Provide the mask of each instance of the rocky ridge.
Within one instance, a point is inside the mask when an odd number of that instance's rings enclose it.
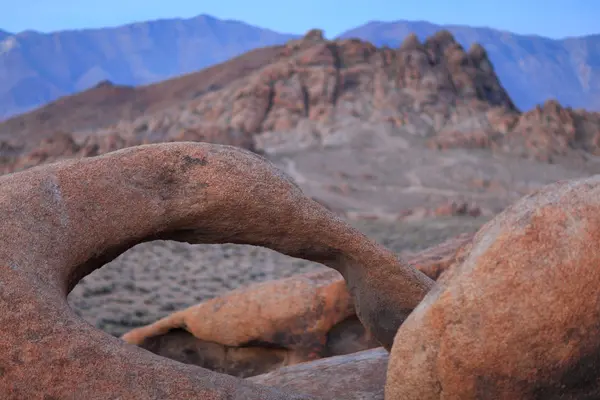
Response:
[[[358,123],[383,124],[398,134],[423,142],[436,149],[460,148],[482,148],[553,163],[562,158],[582,160],[599,153],[600,114],[566,108],[552,100],[524,114],[518,111],[498,79],[483,47],[474,45],[466,51],[448,31],[441,31],[421,43],[415,35],[410,35],[398,49],[378,48],[369,43],[355,39],[327,41],[320,30],[312,30],[302,38],[271,49],[268,57],[239,72],[237,80],[231,74],[194,98],[173,96],[171,102],[162,102],[160,107],[145,106],[149,111],[130,116],[108,126],[85,130],[80,121],[73,131],[66,122],[62,131],[45,134],[41,141],[24,137],[14,128],[10,139],[4,139],[0,144],[3,171],[8,172],[63,158],[92,156],[132,145],[170,141],[205,141],[228,144],[269,153],[323,146],[339,141],[339,132]],[[205,81],[192,79],[193,74],[187,78],[186,90],[206,86]],[[212,68],[217,71],[232,67],[227,63]],[[106,84],[94,90],[107,90]],[[161,84],[165,90],[170,81]]]

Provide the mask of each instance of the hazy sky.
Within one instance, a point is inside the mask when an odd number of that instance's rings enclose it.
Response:
[[[555,38],[600,33],[600,0],[415,0],[411,1],[393,0],[173,0],[0,0],[0,29],[15,33],[29,29],[45,32],[60,30],[114,26],[143,20],[180,17],[187,18],[202,14],[207,14],[223,19],[235,19],[281,32],[302,33],[311,28],[316,27],[323,29],[330,38],[348,29],[372,20],[392,21],[397,20],[423,20],[440,24],[463,24],[475,26],[487,26],[523,34],[535,34]]]

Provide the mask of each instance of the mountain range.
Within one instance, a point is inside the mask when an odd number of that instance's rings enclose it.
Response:
[[[118,85],[145,85],[195,71],[219,63],[253,49],[284,43],[300,36],[275,32],[238,21],[222,20],[206,15],[188,19],[169,19],[143,22],[110,28],[44,33],[26,31],[16,34],[0,31],[0,119],[32,109],[62,96],[85,90],[103,81],[109,81]],[[486,28],[459,26],[441,26],[422,21],[379,22],[375,21],[343,32],[338,38],[359,38],[380,46],[398,47],[411,32],[422,40],[442,29],[450,31],[465,49],[476,43],[481,44],[487,51],[497,74],[518,108],[525,110],[552,98],[567,106],[600,110],[600,35],[555,40],[537,36],[527,36]]]
[[[190,19],[157,20],[112,28],[54,32],[46,34],[33,31],[26,31],[14,35],[0,36],[0,118],[26,111],[62,96],[87,89],[102,81],[109,81],[123,85],[138,85],[151,83],[195,71],[226,60],[252,49],[285,42],[296,36],[278,33],[236,21],[224,21],[205,15]]]

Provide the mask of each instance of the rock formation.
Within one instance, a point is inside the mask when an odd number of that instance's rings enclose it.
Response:
[[[278,399],[308,398],[255,385],[235,378],[165,359],[111,337],[92,327],[76,316],[68,306],[66,295],[80,279],[136,244],[154,239],[169,239],[194,243],[246,243],[268,247],[285,254],[319,262],[338,270],[344,276],[361,322],[389,350],[398,327],[433,285],[429,278],[411,267],[400,263],[397,256],[371,241],[303,194],[295,184],[263,158],[235,147],[188,143],[133,147],[98,157],[62,162],[0,177],[0,206],[4,215],[0,223],[0,323],[6,328],[0,340],[0,387],[7,398],[64,397],[97,399],[111,397],[129,398]]]
[[[344,355],[379,346],[356,318],[354,306],[342,277],[336,271],[317,271],[284,279],[256,284],[204,302],[174,313],[147,326],[134,329],[122,337],[126,342],[138,345],[160,355],[228,374],[245,377],[318,358]],[[472,234],[463,234],[424,251],[407,255],[406,263],[423,272],[434,280],[464,253],[462,249],[469,245],[472,239]]]
[[[484,226],[475,236],[470,249],[461,262],[456,263],[445,272],[436,285],[400,328],[394,342],[387,374],[386,399],[409,399],[422,400],[448,398],[457,399],[588,399],[600,397],[600,293],[600,251],[597,245],[600,239],[600,174],[584,179],[556,183],[522,199]]]
[[[0,322],[6,327],[0,340],[0,387],[6,398],[65,397],[81,398],[276,399],[320,398],[328,387],[332,394],[348,398],[381,398],[383,352],[372,350],[299,364],[244,380],[163,358],[100,332],[73,314],[66,301],[66,294],[84,276],[139,242],[157,239],[170,239],[195,243],[246,243],[268,247],[289,255],[317,261],[336,269],[344,278],[349,291],[313,291],[302,279],[274,283],[275,287],[289,285],[308,294],[306,303],[297,306],[295,315],[304,318],[311,296],[339,306],[327,306],[303,320],[323,325],[305,335],[318,343],[324,331],[348,314],[350,297],[363,326],[390,351],[385,391],[386,399],[494,398],[503,399],[579,399],[600,397],[598,374],[600,303],[598,294],[600,253],[597,249],[600,208],[600,176],[556,183],[523,198],[483,227],[472,239],[466,236],[447,243],[408,264],[371,241],[306,196],[289,179],[261,157],[235,147],[184,143],[135,147],[92,158],[62,162],[1,177],[0,205],[4,213],[0,234]],[[308,348],[293,325],[289,337],[280,337],[255,325],[223,337],[230,345],[257,338],[301,350]],[[205,330],[184,312],[169,320],[194,332]],[[208,323],[208,337],[233,326],[218,318]],[[436,283],[411,265],[426,265],[438,262],[437,268],[422,268],[434,276],[444,270]],[[264,315],[276,325],[286,318],[271,307]],[[333,272],[322,288],[339,288],[341,282]],[[298,386],[313,379],[315,387],[304,391]],[[225,305],[212,301],[213,317]],[[345,397],[343,382],[356,390]],[[293,306],[295,297],[283,300]],[[230,298],[243,299],[239,292]]]
[[[233,362],[267,354],[272,358],[268,368],[254,365],[252,374],[265,372],[272,367],[308,360],[333,343],[323,339],[350,316],[350,297],[362,324],[390,353],[386,392],[388,399],[488,398],[525,399],[575,399],[600,397],[598,374],[598,272],[598,176],[556,184],[526,197],[488,223],[474,238],[458,238],[451,256],[444,252],[405,264],[304,195],[294,183],[260,156],[239,148],[268,152],[286,142],[302,139],[307,146],[323,146],[333,132],[359,121],[388,124],[397,133],[441,150],[456,147],[482,148],[552,163],[564,158],[586,160],[598,154],[599,114],[565,108],[552,101],[524,114],[515,109],[496,77],[483,48],[462,49],[447,32],[440,32],[423,43],[410,36],[399,49],[380,49],[359,40],[328,41],[316,30],[304,38],[270,50],[270,62],[258,61],[236,75],[215,79],[195,96],[185,96],[158,106],[142,102],[149,112],[138,111],[112,125],[70,130],[68,124],[26,139],[27,123],[3,134],[0,143],[2,172],[25,171],[0,177],[0,208],[0,323],[7,328],[0,339],[0,389],[14,400],[44,395],[57,398],[126,398],[285,399],[318,397],[319,393],[296,394],[299,383],[314,379],[316,392],[339,371],[364,371],[348,387],[364,384],[373,395],[383,379],[376,373],[383,359],[373,349],[364,354],[366,362],[349,355],[295,365],[245,380],[165,359],[95,330],[72,313],[64,297],[81,278],[138,243],[162,238],[195,243],[245,243],[268,247],[288,255],[319,262],[340,272],[348,288],[344,290],[335,273],[321,294],[299,280],[283,282],[309,294],[297,304],[294,296],[285,299],[293,311],[290,315],[265,314],[268,321],[282,322],[289,337],[253,324],[224,336],[223,343],[210,342],[230,327],[217,312],[209,312],[213,326],[197,325],[185,312],[168,319],[166,327],[188,325],[194,335],[206,335],[206,352],[232,348]],[[304,318],[308,303],[316,326],[304,337],[284,319],[293,315]],[[134,147],[97,157],[93,156],[138,144],[185,140],[221,142],[239,147],[181,143]],[[160,349],[160,336],[181,335],[182,331],[165,332],[133,341],[152,349]],[[105,93],[107,101],[124,90],[106,85],[94,89]],[[100,103],[99,116],[113,116],[113,106]],[[227,363],[220,366],[225,372],[244,376],[244,366],[230,371]],[[279,345],[263,354],[258,343]],[[91,157],[32,168],[55,160]],[[288,393],[255,384],[260,382],[292,391]],[[311,298],[327,304],[322,310],[310,303]],[[42,114],[49,121],[65,117],[46,114]],[[342,387],[337,383],[330,388],[335,395]],[[453,214],[453,206],[438,211]]]
[[[361,122],[388,124],[398,134],[424,140],[433,148],[483,148],[548,162],[562,156],[585,158],[586,154],[597,154],[600,128],[600,114],[563,108],[553,100],[525,114],[517,110],[498,79],[484,49],[476,44],[467,50],[462,48],[447,31],[439,32],[422,43],[414,36],[409,36],[398,49],[378,48],[367,42],[353,39],[327,41],[319,30],[312,30],[303,38],[281,46],[256,50],[222,64],[187,76],[142,88],[122,88],[105,85],[58,101],[34,112],[0,124],[0,156],[3,172],[9,172],[66,157],[93,156],[127,146],[170,141],[208,141],[268,152],[289,142],[293,147],[322,145],[331,132]],[[71,135],[76,146],[56,148],[45,143],[57,133]],[[10,144],[14,152],[1,151]]]
[[[265,351],[253,350],[266,361],[265,353],[271,353],[276,366],[289,365],[321,357],[326,350],[331,352],[332,343],[328,343],[327,336],[333,327],[355,314],[350,294],[347,290],[343,278],[335,271],[320,271],[276,281],[260,283],[245,289],[236,290],[224,296],[209,300],[175,313],[148,326],[136,329],[127,333],[122,338],[129,343],[140,345],[153,337],[162,336],[176,329],[183,329],[194,337],[203,341],[227,346],[227,358],[231,355],[236,347],[265,347]],[[201,354],[198,359],[202,360],[207,357]]]

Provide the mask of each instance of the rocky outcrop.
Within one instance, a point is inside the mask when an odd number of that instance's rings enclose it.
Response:
[[[308,396],[294,395],[156,356],[99,331],[76,316],[66,301],[67,294],[80,279],[138,243],[159,239],[167,239],[196,243],[244,243],[263,246],[291,256],[319,262],[339,271],[345,279],[361,322],[377,340],[389,349],[397,328],[430,289],[434,282],[410,266],[401,264],[396,255],[375,243],[305,196],[291,180],[263,158],[237,147],[183,143],[134,147],[98,157],[62,162],[1,177],[0,264],[0,322],[4,328],[0,344],[0,390],[7,399],[33,398],[42,396],[60,398],[68,397],[98,399],[107,397],[181,399],[300,399]]]
[[[335,271],[320,271],[276,281],[257,284],[245,289],[236,290],[224,296],[207,301],[175,313],[148,326],[135,329],[121,337],[129,343],[140,345],[149,338],[163,335],[175,329],[183,329],[197,339],[226,346],[230,348],[251,346],[275,348],[284,358],[277,364],[290,365],[321,357],[327,350],[327,336],[334,326],[355,315],[354,307],[342,277]]]
[[[429,143],[432,147],[441,149],[459,147],[489,148],[493,150],[533,159],[544,162],[554,162],[561,157],[582,159],[600,154],[599,140],[600,134],[600,113],[589,112],[562,107],[559,103],[552,99],[542,105],[522,114],[507,113],[502,110],[494,110],[487,115],[490,129],[445,132],[445,134],[432,138]]]
[[[335,277],[319,289],[303,277],[271,286],[291,289],[305,295],[295,309],[298,319],[328,326],[330,336],[350,296],[362,325],[390,351],[385,390],[385,398],[428,399],[451,398],[570,399],[595,398],[600,395],[597,367],[600,351],[599,251],[600,175],[554,184],[522,199],[488,223],[473,237],[458,237],[408,264],[367,238],[302,193],[294,183],[263,158],[235,147],[185,143],[141,146],[83,160],[67,161],[1,177],[0,268],[0,321],[5,328],[0,343],[0,388],[6,398],[62,397],[101,398],[118,396],[122,398],[291,399],[324,397],[313,390],[327,390],[325,378],[356,376],[344,387],[339,380],[330,386],[331,393],[346,398],[381,397],[382,367],[386,360],[376,350],[295,365],[247,381],[159,357],[98,331],[75,315],[66,302],[66,294],[81,278],[139,242],[168,238],[193,243],[245,243],[267,247],[292,256],[319,262],[340,272],[349,290],[329,291],[341,282]],[[221,334],[231,345],[256,338],[294,347],[299,329],[273,306],[263,311],[275,327],[270,331],[248,321],[246,330],[232,326],[230,321],[217,319],[209,322],[208,338]],[[177,326],[206,334],[188,311],[170,319]],[[196,308],[209,318],[230,305],[212,301],[212,310]],[[288,337],[273,334],[282,320],[292,334]],[[231,361],[244,360],[248,348],[233,352]],[[321,312],[311,305],[311,298],[340,308],[324,306]],[[296,390],[299,383],[314,379],[314,389]],[[432,276],[439,275],[437,283],[416,269],[418,264]],[[318,338],[319,329],[305,329],[306,337]],[[249,301],[246,309],[259,316],[257,304]],[[278,301],[296,307],[294,295]],[[262,298],[249,289],[263,304],[279,298]],[[239,292],[230,297],[242,302],[245,296]]]
[[[8,172],[66,157],[90,156],[116,149],[107,142],[122,146],[173,141],[207,141],[266,151],[276,143],[302,141],[309,135],[314,146],[324,142],[329,133],[359,121],[390,124],[398,133],[428,140],[431,146],[440,149],[452,147],[479,147],[545,159],[556,153],[579,147],[593,153],[596,145],[594,137],[600,124],[595,114],[560,110],[556,106],[540,109],[544,116],[535,117],[536,110],[521,116],[500,83],[484,49],[476,45],[465,51],[447,31],[442,31],[423,42],[410,35],[398,49],[378,48],[369,43],[353,39],[327,41],[319,30],[312,30],[303,38],[264,52],[255,51],[232,61],[199,73],[196,80],[185,77],[145,88],[135,89],[104,85],[85,92],[68,111],[58,103],[35,112],[48,114],[21,126],[10,120],[10,138],[20,137],[23,150],[22,157],[13,157],[4,162],[4,171]],[[35,139],[41,133],[52,140],[53,133],[40,125],[37,131],[32,129],[58,112],[66,115],[54,129],[72,135],[78,151],[50,152],[45,142],[38,144]],[[103,127],[101,115],[108,121],[112,103],[132,112],[120,116],[120,121]],[[103,100],[118,92],[121,100],[114,102]],[[553,132],[546,130],[548,118],[552,119]],[[532,129],[538,131],[537,140],[527,133]],[[195,85],[198,95],[186,95]],[[86,112],[87,104],[94,105],[92,114]],[[548,135],[557,139],[544,140]],[[69,130],[69,118],[74,120]],[[18,131],[29,132],[19,136]]]
[[[359,122],[388,124],[396,133],[426,140],[432,148],[484,148],[548,162],[562,156],[581,158],[598,152],[597,137],[600,130],[600,114],[563,108],[553,100],[523,115],[517,110],[499,81],[484,48],[478,45],[464,50],[448,31],[440,31],[422,43],[412,34],[396,49],[378,48],[367,42],[354,39],[327,41],[319,30],[312,30],[303,37],[276,48],[257,50],[223,64],[189,76],[138,89],[104,85],[48,106],[35,112],[38,117],[23,120],[21,126],[12,120],[0,125],[0,132],[8,132],[3,137],[20,138],[23,149],[18,156],[5,160],[3,170],[8,172],[66,157],[91,156],[126,146],[171,141],[207,141],[263,151],[289,143],[287,147],[319,146],[326,142],[329,134]],[[62,116],[54,128],[72,135],[80,150],[54,154],[47,151],[45,142],[36,141],[40,134],[45,138],[53,135],[43,123],[57,113]],[[113,106],[121,110],[131,110],[115,119]],[[75,103],[67,110],[66,103]],[[116,148],[106,142],[116,143]]]
[[[395,399],[485,398],[504,399],[579,399],[600,397],[600,383],[598,379],[598,362],[600,355],[600,299],[598,295],[600,254],[596,245],[600,237],[600,175],[588,178],[553,184],[520,200],[481,229],[461,262],[456,263],[443,274],[436,286],[423,300],[398,331],[391,354],[387,375],[386,398]]]

